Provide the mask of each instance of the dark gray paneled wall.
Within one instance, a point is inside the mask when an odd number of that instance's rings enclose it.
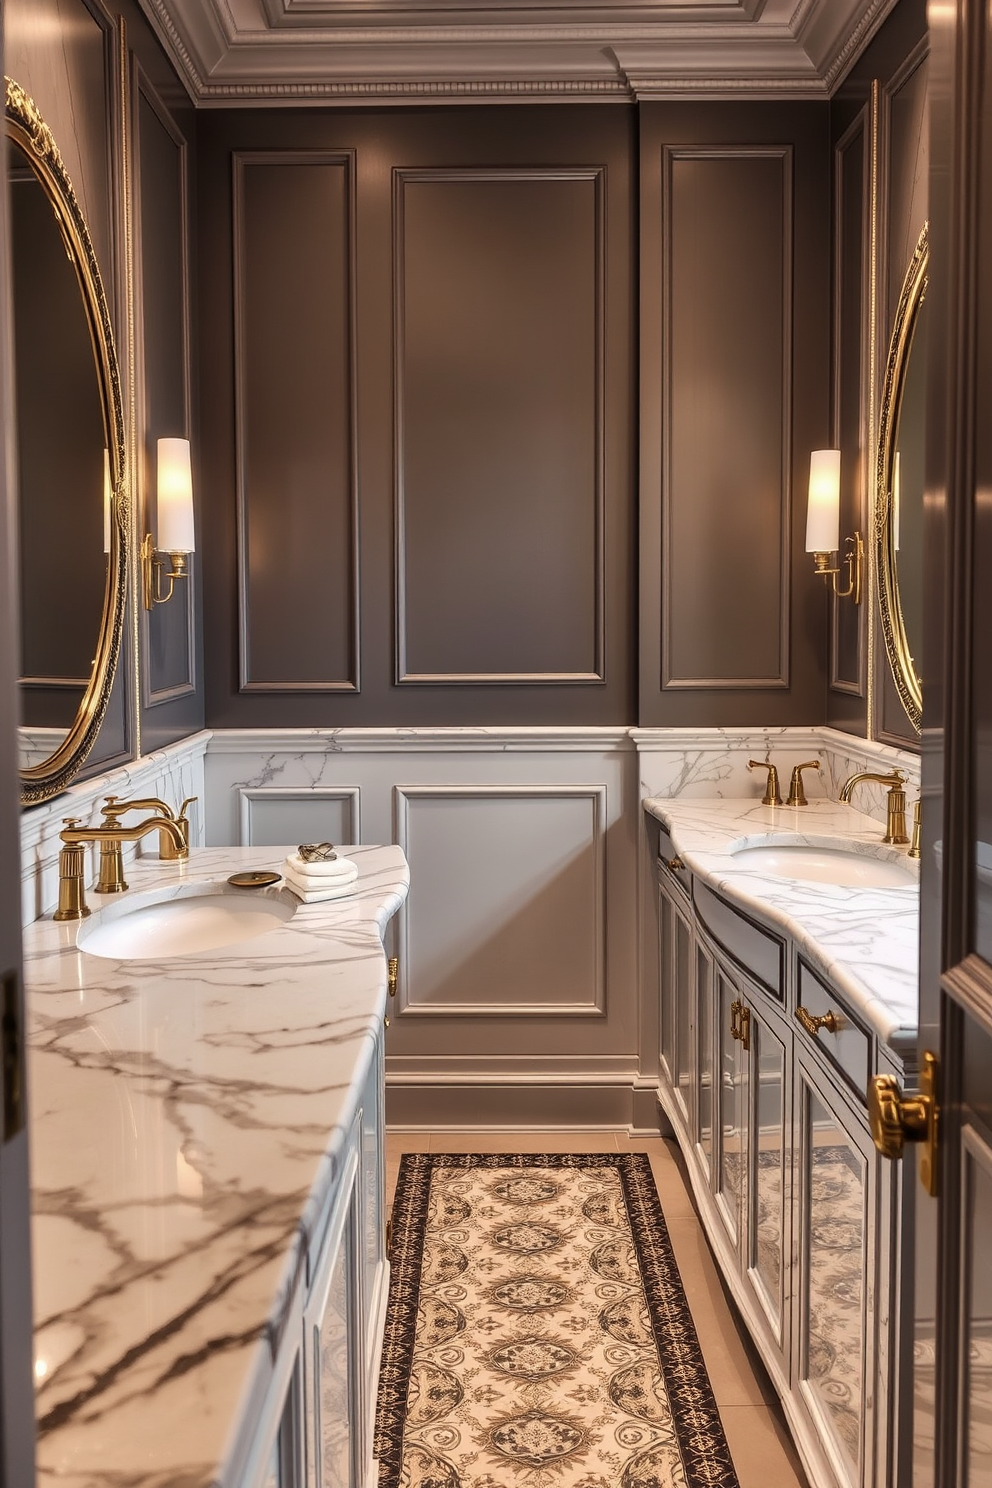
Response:
[[[604,171],[482,169],[471,171],[396,172],[394,185],[397,453],[397,681],[404,683],[603,683],[602,543],[604,492],[601,452],[603,392]]]
[[[822,715],[826,611],[802,558],[808,450],[825,441],[828,400],[828,118],[826,105],[649,104],[641,107],[641,242],[640,721],[642,725],[734,725],[799,723]]]
[[[635,721],[634,440],[633,111],[623,108],[558,106],[429,110],[217,113],[199,119],[202,410],[208,510],[208,719],[213,725],[627,723]]]
[[[240,640],[241,692],[358,690],[357,492],[354,453],[354,153],[237,152],[234,157],[235,326],[237,418]]]
[[[146,753],[203,726],[201,570],[202,566],[202,482],[197,434],[192,415],[193,392],[192,345],[193,286],[190,263],[193,111],[144,25],[130,61],[135,301],[136,397],[135,456],[139,540],[144,531],[156,531],[156,447],[159,437],[190,437],[193,443],[193,468],[198,552],[189,559],[190,577],[176,586],[174,597],[167,604],[139,610],[141,670],[141,748]]]

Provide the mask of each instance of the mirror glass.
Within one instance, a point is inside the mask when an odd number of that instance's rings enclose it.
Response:
[[[21,796],[25,805],[41,801],[63,789],[80,769],[97,736],[107,706],[121,640],[126,589],[123,492],[124,476],[123,415],[116,356],[105,294],[86,224],[55,142],[29,97],[9,78],[6,82],[7,171],[11,214],[11,250],[21,611]]]
[[[876,492],[876,553],[879,578],[879,606],[888,659],[899,697],[914,728],[919,732],[922,719],[922,685],[920,663],[923,635],[922,591],[923,585],[923,530],[927,319],[928,229],[925,224],[908,269],[897,308],[882,393]]]

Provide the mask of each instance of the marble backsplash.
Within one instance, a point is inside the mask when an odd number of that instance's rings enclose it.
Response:
[[[61,844],[59,835],[66,817],[74,817],[88,825],[98,825],[105,798],[112,794],[125,798],[158,797],[175,809],[188,797],[198,798],[188,811],[191,845],[204,845],[204,759],[211,733],[203,730],[166,748],[73,786],[51,801],[29,808],[22,814],[21,843],[22,924],[27,925],[55,907],[58,899],[58,861]],[[142,843],[124,846],[125,862],[142,855]],[[91,873],[86,882],[94,882],[98,866],[98,850],[91,847]],[[147,840],[149,853],[157,850],[157,834],[151,834]]]
[[[193,845],[205,846],[207,817],[225,825],[224,837],[233,845],[238,837],[226,788],[217,781],[225,800],[207,801],[211,778],[207,756],[228,754],[236,738],[241,780],[294,779],[294,795],[303,785],[319,791],[324,774],[315,756],[349,754],[355,748],[378,755],[438,755],[440,771],[451,748],[508,751],[573,754],[575,749],[635,747],[639,758],[640,797],[746,798],[764,793],[764,771],[748,772],[747,759],[775,762],[784,796],[794,764],[819,758],[822,770],[805,772],[807,796],[836,798],[845,779],[859,769],[884,773],[898,766],[906,776],[909,808],[919,793],[919,756],[827,728],[575,730],[513,727],[466,730],[434,729],[202,731],[119,769],[76,785],[52,801],[25,811],[22,820],[22,923],[28,924],[55,907],[58,895],[59,831],[68,815],[96,825],[105,796],[157,796],[176,806],[189,795],[199,798],[189,812]],[[885,787],[866,784],[857,792],[856,808],[885,823]],[[372,816],[360,834],[363,839],[390,840],[387,822]],[[154,834],[148,840],[150,854],[157,848]],[[141,843],[125,852],[141,855]],[[97,866],[94,849],[91,883]],[[299,756],[299,769],[288,768]]]
[[[920,755],[859,738],[827,727],[798,728],[784,727],[764,729],[635,729],[630,732],[639,754],[640,798],[656,797],[735,798],[760,797],[764,792],[766,772],[746,768],[749,758],[776,764],[782,796],[786,797],[793,766],[817,758],[822,768],[803,772],[806,796],[837,799],[843,783],[853,773],[866,770],[883,774],[898,768],[906,778],[907,818],[911,823],[912,806],[920,792]],[[859,787],[853,806],[882,823],[886,821],[886,786],[866,782]]]

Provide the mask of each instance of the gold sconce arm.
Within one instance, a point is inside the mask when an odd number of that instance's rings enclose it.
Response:
[[[844,541],[847,551],[839,564],[833,568],[830,563],[832,553],[825,551],[817,551],[813,553],[815,573],[823,576],[825,581],[832,578],[833,593],[839,598],[851,597],[856,605],[861,603],[861,596],[864,555],[864,543],[860,532],[855,532]],[[838,586],[838,577],[842,570],[842,566],[846,568],[848,581],[845,589]]]
[[[188,577],[186,552],[169,552],[169,568],[163,575],[169,582],[168,591],[162,594],[163,570],[167,569],[165,559],[156,555],[155,540],[148,532],[142,541],[141,550],[142,584],[144,608],[151,610],[154,605],[165,603],[172,597],[176,581]]]

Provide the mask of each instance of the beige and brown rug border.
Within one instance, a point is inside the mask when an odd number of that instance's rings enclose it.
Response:
[[[415,1153],[402,1156],[392,1210],[391,1271],[375,1426],[375,1455],[379,1463],[379,1488],[398,1488],[402,1459],[403,1429],[414,1350],[423,1253],[432,1173],[440,1168],[614,1168],[618,1172],[682,1460],[689,1488],[740,1488],[711,1387],[648,1160],[646,1154],[442,1154]]]

